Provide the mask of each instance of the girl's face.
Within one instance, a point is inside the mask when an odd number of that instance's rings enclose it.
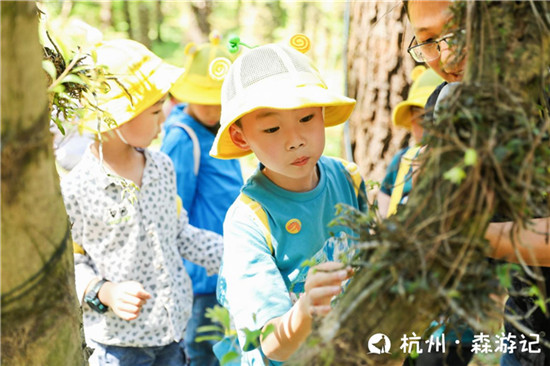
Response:
[[[452,14],[450,10],[451,1],[427,1],[415,0],[408,3],[408,14],[418,44],[428,41],[438,39],[451,31],[444,27],[449,23],[452,18]],[[439,43],[441,57],[425,62],[447,82],[453,82],[462,80],[466,61],[465,56],[457,60],[453,50],[449,47],[445,41]]]
[[[221,105],[209,105],[193,104],[189,103],[187,107],[187,111],[189,115],[200,122],[208,127],[214,127],[219,123],[221,115]]]
[[[263,108],[247,114],[241,118],[241,126],[232,125],[229,132],[234,143],[244,149],[251,149],[259,160],[265,167],[264,173],[272,182],[285,189],[297,192],[309,191],[317,185],[319,178],[317,172],[316,165],[324,149],[325,143],[325,130],[323,114],[321,106],[289,110]]]
[[[165,118],[163,111],[164,97],[155,104],[148,108],[128,122],[125,123],[118,127],[119,131],[130,146],[141,148],[145,148],[157,137],[161,130],[161,125]]]

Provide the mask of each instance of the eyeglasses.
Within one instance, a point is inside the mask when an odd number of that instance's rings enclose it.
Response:
[[[445,42],[448,46],[450,45],[449,40],[455,36],[454,32],[445,35],[438,39],[432,40],[425,42],[419,44],[413,45],[416,41],[416,37],[413,37],[407,49],[407,51],[412,57],[415,61],[420,62],[428,62],[436,59],[440,57],[440,42]]]

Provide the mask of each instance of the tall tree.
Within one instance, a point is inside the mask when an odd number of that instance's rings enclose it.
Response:
[[[46,77],[41,65],[42,56],[38,36],[38,16],[35,2],[1,1],[2,57],[1,105],[2,113],[1,138],[1,232],[2,236],[1,259],[2,268],[1,283],[1,333],[2,365],[85,365],[80,327],[81,319],[74,283],[74,271],[70,229],[60,192],[58,176],[55,169],[51,135],[49,131],[49,118],[50,110],[46,90]]]
[[[208,19],[212,11],[212,0],[204,0],[190,3],[191,8],[198,26],[201,32],[206,40],[211,31],[211,27]]]
[[[132,15],[130,9],[130,2],[128,1],[122,1],[123,8],[124,18],[127,24],[127,27],[128,37],[135,40],[136,38],[134,27],[134,24],[132,20]]]
[[[112,14],[112,2],[109,0],[105,0],[100,3],[100,15],[99,13],[101,29],[103,32],[107,29],[114,26]]]
[[[406,97],[410,82],[409,75],[415,63],[404,51],[407,19],[405,11],[401,3],[389,2],[352,2],[350,12],[350,23],[348,49],[348,95],[357,100],[357,105],[350,121],[350,131],[353,154],[363,176],[381,182],[387,164],[396,151],[408,143],[408,134],[403,129],[395,128],[391,122],[391,110],[395,105]]]
[[[156,31],[157,29],[156,39],[158,42],[162,42],[162,34],[161,29],[162,23],[164,20],[164,16],[162,6],[162,0],[156,0],[155,5],[156,3]]]
[[[150,49],[151,47],[151,40],[149,36],[150,25],[151,21],[150,16],[151,12],[149,6],[150,5],[146,2],[141,1],[137,3],[138,9],[138,22],[139,36],[138,41]]]

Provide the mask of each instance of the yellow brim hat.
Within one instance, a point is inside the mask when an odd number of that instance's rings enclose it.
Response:
[[[89,111],[83,119],[85,129],[95,132],[104,132],[117,127],[131,120],[156,103],[168,92],[172,85],[180,76],[184,70],[166,63],[140,43],[126,39],[102,42],[96,49],[97,57],[97,65],[106,65],[109,78],[107,82],[108,86],[103,93],[96,93],[97,105],[100,111]]]
[[[177,100],[188,103],[206,105],[221,105],[221,86],[222,82],[214,83],[209,78],[198,75],[188,75],[184,73],[175,83],[170,90],[170,92]]]
[[[221,105],[221,89],[224,78],[232,62],[235,57],[224,47],[220,44],[221,36],[214,30],[209,37],[210,42],[205,44],[199,45],[192,43],[187,44],[184,51],[185,55],[185,73],[175,82],[170,91],[173,96],[180,101],[194,104],[211,105]]]
[[[424,99],[418,99],[414,100],[406,100],[401,102],[397,104],[392,113],[392,121],[394,125],[398,127],[402,127],[408,130],[412,129],[411,122],[412,115],[411,111],[411,107],[415,107],[424,108],[425,104],[426,103]]]
[[[287,110],[314,107],[325,107],[324,120],[326,126],[334,126],[345,122],[351,114],[356,103],[354,99],[330,91],[306,56],[293,49],[281,45],[273,44],[252,49],[247,53],[236,60],[231,67],[222,87],[222,109],[219,129],[210,152],[211,156],[222,159],[229,159],[241,157],[252,152],[236,146],[231,139],[229,132],[231,125],[245,115],[256,110],[263,108],[283,109]],[[280,60],[271,61],[271,67],[261,64],[270,60],[266,56],[275,57]],[[249,73],[248,66],[254,69],[260,75],[254,75],[254,71]],[[278,64],[284,65],[279,73],[276,69]],[[246,75],[249,81],[243,80],[242,75]],[[271,74],[266,77],[265,72]]]
[[[433,92],[444,80],[432,69],[427,69],[423,66],[417,66],[411,71],[413,82],[409,91],[407,99],[397,104],[392,113],[392,122],[395,126],[405,128],[409,130],[411,129],[411,107],[415,107],[424,108],[429,97]]]

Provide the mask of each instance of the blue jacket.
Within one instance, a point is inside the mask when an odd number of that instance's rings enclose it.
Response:
[[[188,213],[190,224],[199,228],[206,229],[222,234],[225,215],[227,210],[240,193],[243,181],[239,160],[220,160],[210,156],[209,152],[215,137],[213,133],[184,111],[186,105],[180,104],[173,108],[164,125],[165,133],[161,149],[165,153],[172,159],[175,168],[178,194],[182,200],[183,206]],[[215,294],[217,279],[217,275],[207,276],[204,268],[184,260],[186,269],[192,279],[194,294]],[[193,129],[199,141],[200,147],[200,161],[198,175],[194,174],[193,140],[183,128],[174,125],[175,122],[186,124]]]

